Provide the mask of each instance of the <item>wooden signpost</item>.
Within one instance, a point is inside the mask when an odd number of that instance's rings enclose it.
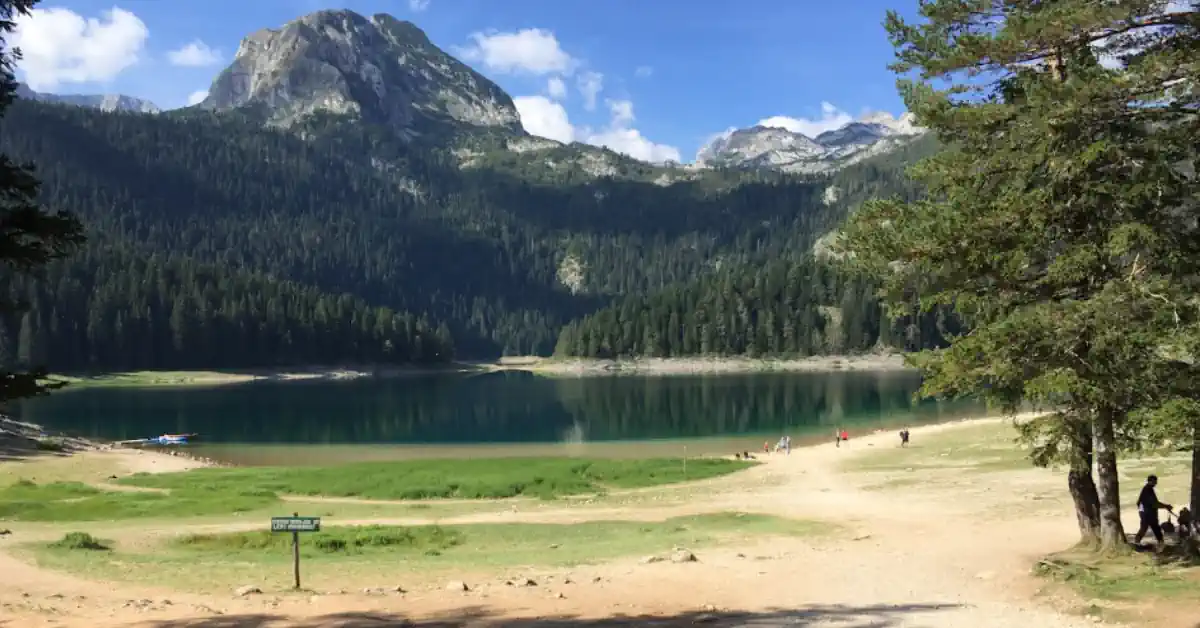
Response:
[[[293,565],[294,577],[294,588],[299,590],[301,586],[300,573],[299,532],[320,532],[320,517],[300,517],[297,512],[290,517],[271,517],[271,529],[272,533],[287,532],[292,534]]]

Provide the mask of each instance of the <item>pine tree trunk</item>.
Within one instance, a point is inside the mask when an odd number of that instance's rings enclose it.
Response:
[[[1194,521],[1197,516],[1200,516],[1200,419],[1197,419],[1193,425],[1192,459],[1189,507]]]
[[[1098,482],[1097,481],[1100,525],[1100,550],[1106,552],[1123,551],[1129,547],[1123,527],[1121,516],[1118,467],[1115,438],[1115,415],[1110,409],[1101,409],[1095,416],[1093,430]]]
[[[1071,445],[1070,466],[1068,473],[1068,486],[1074,505],[1080,532],[1080,544],[1093,548],[1099,545],[1100,533],[1099,498],[1092,471],[1094,459],[1093,452],[1092,430],[1088,422],[1082,421],[1074,426]]]

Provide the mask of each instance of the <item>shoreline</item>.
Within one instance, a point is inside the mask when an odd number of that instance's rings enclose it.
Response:
[[[369,378],[399,378],[413,376],[480,372],[484,369],[473,364],[456,362],[440,367],[315,367],[276,369],[247,369],[172,371],[142,371],[114,372],[84,375],[78,374],[51,374],[48,381],[63,381],[69,383],[63,390],[106,387],[146,388],[159,387],[214,387],[259,382],[339,381]]]
[[[48,433],[39,425],[19,421],[0,415],[0,462],[28,459],[40,455],[71,457],[79,455],[120,458],[125,466],[136,472],[150,472],[181,471],[207,467],[223,467],[262,466],[255,464],[245,465],[210,458],[181,449],[122,447],[112,442]],[[1025,412],[1014,415],[990,415],[979,417],[961,418],[908,426],[913,435],[926,435],[954,429],[1009,421],[1022,422],[1041,415],[1037,412]],[[860,446],[874,447],[894,438],[895,429],[877,428],[851,434],[851,442]],[[793,448],[794,452],[832,447],[833,444],[815,437],[803,440]],[[684,458],[730,458],[733,454],[711,453],[689,456],[684,452]],[[59,447],[48,449],[38,445],[47,442],[57,443]],[[718,439],[736,440],[737,435]],[[762,461],[770,460],[773,456],[769,454]],[[339,464],[349,464],[354,461],[347,461]]]
[[[457,361],[443,366],[411,367],[403,366],[381,367],[360,366],[328,367],[317,366],[296,368],[175,371],[136,371],[93,374],[53,374],[48,380],[68,382],[63,391],[105,387],[149,388],[166,387],[212,387],[261,382],[343,381],[369,378],[386,379],[444,374],[477,374],[516,371],[551,377],[575,376],[739,374],[759,373],[842,372],[917,372],[905,364],[902,354],[866,354],[815,356],[795,359],[723,357],[608,359],[549,358],[533,356],[501,358],[495,361]]]
[[[917,372],[907,365],[901,353],[883,354],[827,355],[788,359],[783,358],[710,357],[609,359],[547,358],[506,358],[498,362],[492,370],[522,370],[544,375],[559,376],[643,375],[669,375],[820,372]]]

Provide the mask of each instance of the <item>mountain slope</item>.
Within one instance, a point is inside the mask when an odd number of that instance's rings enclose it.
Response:
[[[810,257],[808,249],[793,249],[742,263],[721,265],[692,279],[617,299],[609,306],[572,322],[563,328],[555,348],[556,355],[598,358],[710,356],[793,357],[827,353],[838,354],[892,347],[914,350],[944,345],[947,334],[958,331],[952,316],[938,310],[892,323],[884,319],[872,286],[824,261],[832,230],[816,240]],[[832,225],[840,223],[863,202],[878,197],[918,198],[922,191],[905,173],[908,166],[938,150],[934,136],[924,135],[892,152],[862,160],[823,180],[822,200],[828,205]]]
[[[823,182],[779,175],[713,173],[714,178],[668,185],[612,178],[539,184],[487,167],[464,169],[442,153],[390,140],[388,132],[331,118],[313,118],[297,129],[313,138],[261,128],[237,117],[108,114],[86,109],[18,101],[0,128],[0,146],[13,157],[38,163],[47,204],[79,213],[96,248],[115,243],[151,254],[171,254],[296,282],[326,292],[351,294],[369,303],[446,322],[462,355],[482,358],[503,353],[549,353],[562,323],[605,304],[612,296],[660,288],[720,265],[808,250],[817,235],[835,226],[845,209],[822,201]]]

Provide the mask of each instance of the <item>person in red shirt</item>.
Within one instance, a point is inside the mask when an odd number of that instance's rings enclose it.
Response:
[[[843,441],[848,441],[848,431],[847,431],[843,429],[840,434],[840,439]]]

